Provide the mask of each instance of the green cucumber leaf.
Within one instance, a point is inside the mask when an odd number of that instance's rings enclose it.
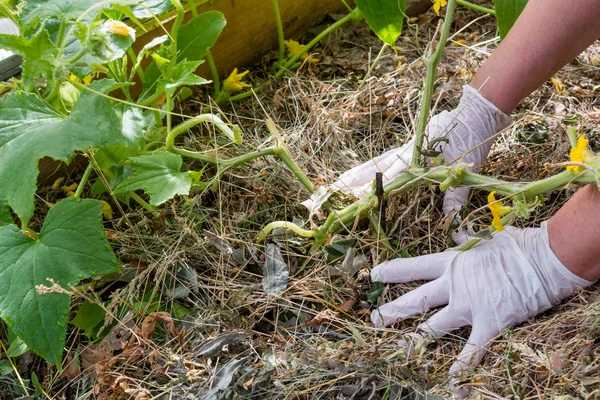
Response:
[[[71,324],[81,329],[87,337],[91,339],[93,334],[94,328],[100,324],[104,319],[106,311],[100,306],[87,300],[85,300],[78,310],[75,316],[71,321]]]
[[[80,17],[85,12],[94,7],[87,15],[87,19],[92,20],[102,8],[98,4],[103,3],[104,8],[110,4],[101,0],[27,0],[24,4],[20,15],[22,23],[29,24],[33,24],[38,21],[53,18],[53,17],[64,18],[68,21],[73,21]]]
[[[406,0],[356,0],[356,4],[361,13],[363,14],[368,25],[382,41],[388,45],[393,47],[396,41],[401,34],[405,15],[406,5]]]
[[[217,11],[209,11],[201,14],[191,20],[180,28],[177,41],[178,55],[178,61],[186,60],[191,61],[195,61],[203,59],[206,55],[208,51],[216,42],[226,24],[226,21],[223,14]]]
[[[216,42],[226,24],[226,22],[223,14],[217,11],[208,11],[197,16],[181,27],[178,35],[177,44],[178,54],[177,61],[180,63],[184,61],[200,61],[205,57],[208,51]],[[146,99],[156,92],[157,87],[162,79],[160,70],[155,61],[152,61],[146,69],[143,84],[144,92],[140,99]],[[163,57],[168,58],[167,50],[170,45],[168,40],[161,45],[157,53]]]
[[[133,15],[137,18],[143,19],[146,18],[150,18],[164,14],[171,10],[173,7],[171,0],[147,0],[143,1],[139,1],[137,5],[130,6],[133,12]]]
[[[84,90],[69,116],[65,117],[48,107],[40,98],[33,94],[19,92],[8,94],[0,99],[0,187],[10,206],[21,219],[27,221],[32,217],[34,210],[34,197],[38,172],[37,165],[39,159],[47,156],[60,161],[69,162],[76,151],[82,151],[92,147],[104,147],[120,143],[128,143],[122,132],[122,121],[115,112],[113,102],[105,98]],[[102,80],[97,84],[93,83],[88,86],[95,90],[97,86],[104,85]]]
[[[173,75],[172,80],[168,81],[164,79],[161,79],[158,84],[159,91],[164,91],[167,95],[173,96],[179,87],[183,86],[202,85],[212,82],[194,74],[194,72],[203,61],[183,61],[178,63],[176,67],[173,70]]]
[[[22,67],[23,69],[23,84],[27,90],[31,90],[38,79],[42,78],[47,79],[50,85],[53,79],[53,72],[55,68],[55,60],[58,50],[52,42],[46,29],[42,26],[38,30],[30,39],[19,36],[0,34],[0,48],[13,51],[22,55],[24,59]]]
[[[11,215],[10,210],[7,199],[2,195],[0,193],[0,227],[11,224],[14,224],[14,221]]]
[[[11,357],[12,358],[17,357],[29,350],[29,349],[22,339],[17,336],[8,326],[5,326],[5,330],[8,338],[9,347],[6,352],[7,357]]]
[[[133,171],[127,178],[114,189],[114,193],[124,193],[141,189],[145,191],[150,197],[150,204],[157,206],[172,198],[177,194],[184,195],[188,195],[192,182],[192,174],[189,172],[181,172],[182,162],[181,156],[171,153],[165,152],[155,153],[156,154],[145,155],[129,158],[133,163]]]
[[[25,353],[25,352],[29,350],[28,346],[25,343],[21,338],[17,337],[11,342],[11,343],[9,348],[7,349],[6,353],[7,357],[12,357],[10,358],[18,357]]]
[[[13,368],[9,360],[7,359],[4,359],[0,360],[0,376],[10,375],[14,372]]]
[[[503,40],[527,4],[527,0],[494,0],[495,10],[499,33]]]
[[[35,352],[51,363],[60,366],[66,335],[66,327],[70,305],[70,295],[56,292],[42,294],[38,293],[36,286],[52,286],[48,279],[68,290],[70,285],[76,286],[81,280],[94,276],[119,271],[119,266],[106,238],[102,223],[102,201],[70,197],[55,204],[49,211],[38,238],[33,239],[22,232],[14,224],[0,228],[0,315],[14,332]]]

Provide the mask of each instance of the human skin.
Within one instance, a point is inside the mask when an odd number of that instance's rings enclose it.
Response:
[[[477,73],[470,85],[478,90],[486,98],[506,114],[510,114],[520,101],[540,86],[565,65],[600,37],[600,0],[579,0],[575,1],[553,0],[529,0],[525,9],[506,37]],[[548,222],[548,230],[551,249],[562,263],[572,272],[589,281],[600,280],[600,192],[596,186],[588,185],[577,192]]]

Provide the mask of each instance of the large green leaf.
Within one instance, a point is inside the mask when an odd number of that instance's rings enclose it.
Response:
[[[10,94],[0,99],[0,187],[10,206],[22,220],[29,220],[34,213],[34,196],[38,172],[37,167],[38,160],[47,156],[60,161],[69,162],[75,151],[96,147],[102,147],[127,142],[122,132],[122,123],[116,112],[112,101],[88,91],[84,90],[70,115],[66,118],[50,108],[34,94],[19,92]],[[89,86],[93,88],[103,85],[103,80]]]
[[[527,3],[527,0],[494,0],[495,10],[499,33],[502,39],[505,37],[523,10]]]
[[[117,261],[106,239],[102,223],[102,202],[89,199],[84,200],[71,197],[59,202],[50,209],[38,238],[34,239],[24,234],[13,224],[0,228],[0,311],[2,317],[16,334],[33,350],[51,363],[60,365],[66,334],[66,327],[70,305],[70,295],[56,292],[39,294],[36,286],[52,286],[48,279],[68,290],[71,285],[77,285],[81,280],[94,276],[119,271]]]
[[[43,26],[35,33],[35,35],[29,39],[23,37],[11,35],[0,35],[0,48],[4,49],[11,50],[22,55],[24,59],[23,64],[23,81],[26,88],[31,89],[38,78],[44,78],[52,82],[55,65],[55,58],[57,54],[57,49],[50,39],[49,34]]]
[[[205,57],[208,51],[216,42],[226,24],[226,22],[223,14],[217,11],[209,11],[201,14],[191,20],[180,28],[177,41],[178,57],[178,61],[200,61]],[[145,75],[143,84],[144,92],[142,99],[149,97],[156,92],[157,86],[161,77],[161,73],[155,61],[152,61],[145,71]],[[157,53],[164,56],[168,56],[166,50],[169,45],[169,41],[165,41],[161,46]]]
[[[191,20],[180,28],[177,41],[178,49],[178,61],[184,60],[193,61],[201,60],[205,57],[207,52],[216,42],[226,24],[226,21],[223,14],[217,11],[209,11],[201,14]]]
[[[161,79],[158,84],[159,90],[164,92],[171,96],[173,96],[178,88],[182,86],[201,85],[211,82],[203,78],[194,74],[194,72],[203,61],[183,61],[178,63],[176,67],[173,70],[173,76],[171,80]]]
[[[141,19],[147,18],[151,18],[155,15],[158,16],[167,13],[173,6],[171,0],[147,0],[143,1],[139,1],[136,5],[131,6],[132,11],[134,16]]]
[[[390,46],[394,46],[396,41],[402,32],[403,23],[405,15],[406,5],[406,0],[356,0],[356,4],[369,26],[381,40]]]
[[[134,164],[132,173],[120,184],[114,190],[115,193],[124,193],[137,190],[142,189],[150,196],[150,204],[155,205],[159,205],[179,194],[187,195],[191,187],[193,172],[181,172],[182,162],[181,156],[172,153],[162,152],[153,154],[140,156],[131,158]]]
[[[0,227],[10,224],[13,224],[14,222],[10,213],[8,202],[4,196],[0,194]]]
[[[104,8],[110,4],[102,0],[28,0],[24,3],[21,15],[21,19],[25,24],[31,24],[37,21],[55,17],[64,18],[70,21],[74,21],[89,9],[95,6],[88,14],[89,19],[93,18],[99,12],[101,8],[98,4],[103,3]]]
[[[106,313],[104,309],[100,306],[87,300],[85,300],[79,308],[75,317],[71,320],[71,324],[81,329],[87,337],[91,339],[93,334],[94,329],[99,323],[103,321]]]

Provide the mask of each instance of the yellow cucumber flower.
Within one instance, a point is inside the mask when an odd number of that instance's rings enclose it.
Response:
[[[135,33],[134,29],[122,22],[117,20],[107,20],[104,25],[108,31],[120,36],[133,36],[134,38]]]
[[[304,45],[302,45],[298,42],[294,40],[284,40],[284,43],[288,49],[290,56],[293,56],[298,53],[302,51],[304,47]],[[299,57],[303,60],[306,60],[308,57],[308,62],[315,64],[319,62],[320,60],[311,56],[310,56],[306,53],[305,53]]]
[[[86,75],[82,80],[84,84],[85,85],[89,85],[91,82],[93,78],[92,74],[88,74],[90,75]],[[72,73],[70,73],[69,78],[70,81],[75,82],[79,82],[79,80],[77,76]]]
[[[441,8],[447,5],[447,0],[432,0],[434,4],[433,3],[433,8],[437,16],[441,16],[439,12]]]
[[[591,156],[591,152],[587,148],[588,144],[588,140],[585,136],[581,136],[577,139],[577,143],[576,147],[571,148],[570,155],[570,162],[576,162],[583,163],[587,161]],[[571,166],[567,166],[566,169],[567,171],[579,173],[584,171],[583,167],[576,165]]]
[[[488,196],[488,207],[492,214],[493,218],[492,225],[496,230],[498,232],[504,231],[504,227],[501,221],[501,217],[511,211],[511,208],[503,205],[502,201],[497,201],[495,197],[496,191],[491,191]]]
[[[242,90],[246,88],[252,87],[252,85],[242,81],[243,77],[250,72],[247,70],[238,74],[238,69],[234,67],[234,69],[227,79],[225,79],[224,84],[224,88],[230,91],[237,91]]]

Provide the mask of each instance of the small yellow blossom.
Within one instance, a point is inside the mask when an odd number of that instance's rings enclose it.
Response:
[[[246,83],[242,81],[243,77],[250,72],[247,70],[238,74],[238,69],[234,67],[234,69],[227,79],[225,79],[224,84],[224,89],[231,91],[237,91],[245,89],[243,88],[248,88],[253,85]]]
[[[580,136],[577,141],[577,145],[571,149],[570,154],[570,162],[576,162],[583,163],[587,161],[591,157],[592,153],[587,149],[588,143],[588,139],[584,136]],[[579,173],[584,171],[583,167],[576,165],[571,166],[567,166],[566,169],[567,171]]]
[[[305,46],[294,40],[285,40],[284,43],[288,49],[290,56],[294,56],[296,54],[301,52]],[[306,53],[305,53],[300,56],[300,57],[303,61],[304,60],[308,59],[308,62],[315,64],[319,62],[320,60],[311,56]]]
[[[84,85],[88,85],[91,83],[92,79],[92,75],[90,74],[84,77],[82,81],[83,81]],[[79,82],[79,80],[77,76],[72,73],[70,73],[69,78],[70,81],[75,82]]]
[[[437,16],[438,15],[439,17],[440,13],[439,12],[441,8],[447,5],[447,0],[433,0],[433,8]]]
[[[105,219],[109,220],[113,219],[113,212],[112,208],[108,202],[104,201],[103,202],[102,209],[102,213]]]
[[[561,96],[565,96],[567,93],[563,84],[558,78],[553,78],[555,77],[551,78],[551,83],[552,83],[557,94]]]
[[[61,186],[64,179],[62,178],[57,178],[53,184],[52,183],[51,189],[54,190],[59,190]]]
[[[488,207],[492,214],[493,218],[492,225],[496,230],[498,232],[504,231],[504,227],[501,221],[501,217],[511,211],[510,207],[503,206],[502,201],[497,201],[495,197],[496,191],[491,191],[488,196]]]
[[[466,39],[461,39],[454,41],[452,44],[453,47],[462,47],[467,45],[467,43]]]
[[[115,34],[121,36],[132,36],[134,32],[134,30],[123,22],[116,20],[109,20],[104,23],[106,24],[104,25],[106,29]]]

